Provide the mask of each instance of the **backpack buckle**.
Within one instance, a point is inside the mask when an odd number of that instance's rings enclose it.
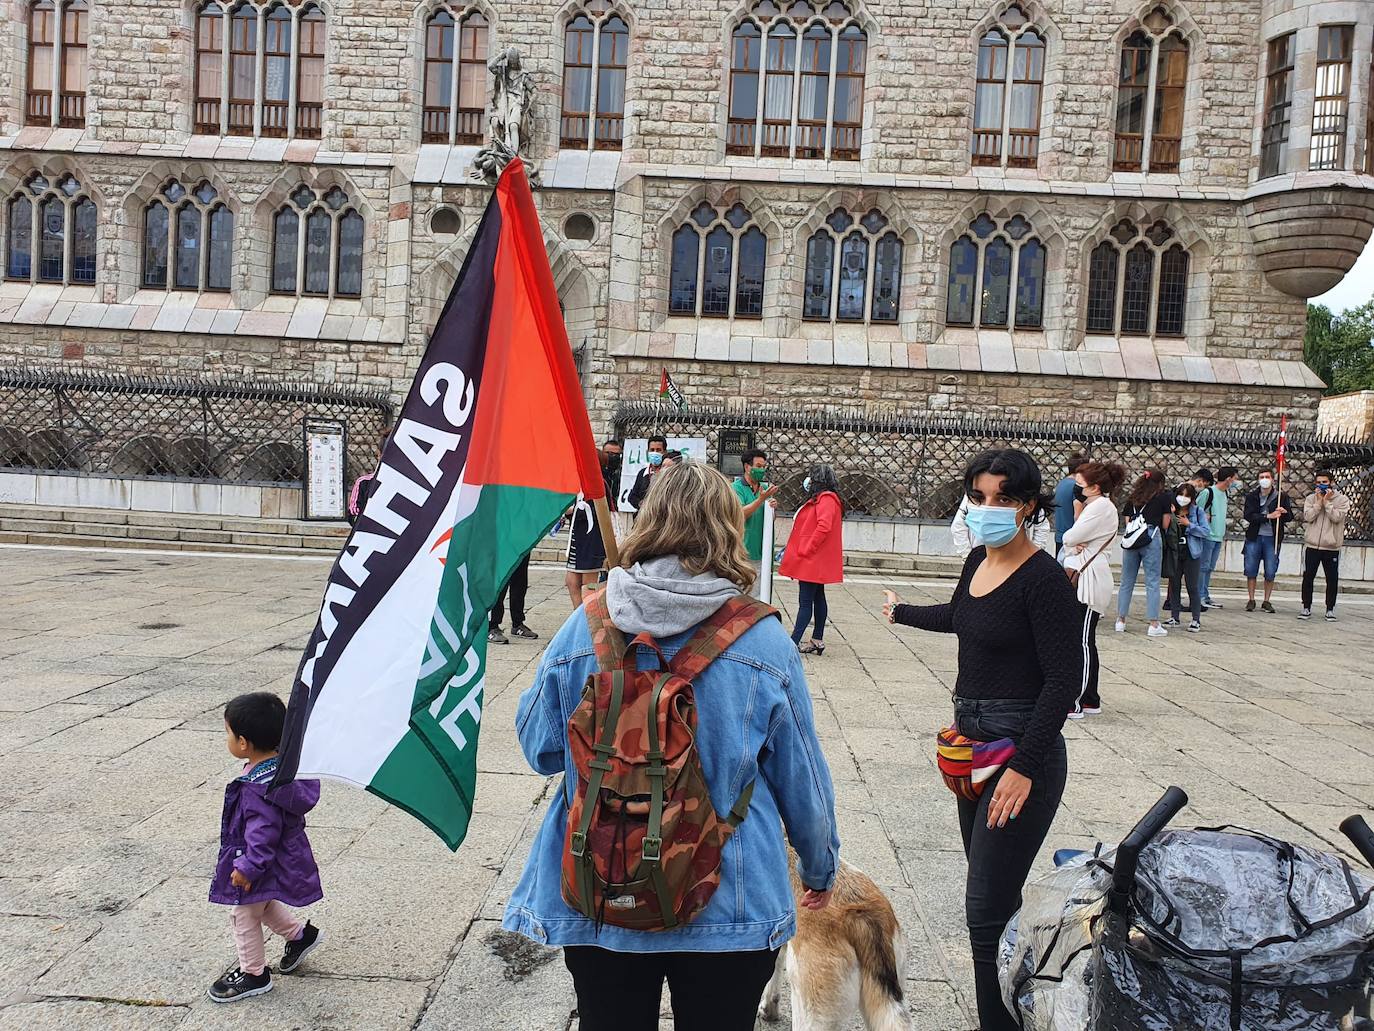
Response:
[[[646,860],[655,862],[660,861],[662,840],[661,837],[653,836],[646,836],[642,845],[642,857]]]
[[[573,857],[579,859],[584,857],[585,853],[586,835],[582,832],[576,831],[571,835],[570,852]]]

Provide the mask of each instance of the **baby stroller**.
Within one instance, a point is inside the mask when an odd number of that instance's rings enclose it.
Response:
[[[1188,802],[1183,790],[1172,786],[1116,849],[1056,853],[1056,871],[1026,887],[1022,908],[1005,932],[998,961],[1004,1000],[1023,1028],[1039,1031],[1368,1031],[1374,1031],[1374,880],[1341,858],[1232,827],[1165,831],[1165,825]],[[1374,836],[1363,819],[1351,816],[1340,827],[1369,865],[1374,866]]]

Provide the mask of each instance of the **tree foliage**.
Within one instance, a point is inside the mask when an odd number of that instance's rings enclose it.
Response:
[[[1335,315],[1324,305],[1309,305],[1304,343],[1304,358],[1308,366],[1328,384],[1327,394],[1337,394],[1366,389],[1374,389],[1374,299],[1360,306]]]

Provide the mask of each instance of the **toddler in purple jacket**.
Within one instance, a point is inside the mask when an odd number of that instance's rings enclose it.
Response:
[[[302,924],[287,906],[302,907],[322,899],[319,872],[305,830],[304,817],[320,800],[319,781],[296,781],[270,792],[286,711],[283,701],[270,691],[239,695],[228,703],[224,712],[228,752],[245,763],[244,773],[227,785],[222,818],[220,851],[209,897],[211,902],[231,906],[231,925],[240,964],[220,977],[207,991],[211,1000],[227,1004],[272,990],[271,970],[265,964],[263,924],[287,940],[279,970],[285,974],[295,970],[324,937],[309,921]]]

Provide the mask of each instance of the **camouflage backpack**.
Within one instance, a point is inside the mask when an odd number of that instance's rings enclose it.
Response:
[[[751,627],[777,611],[745,596],[731,599],[699,627],[669,664],[652,636],[641,634],[628,643],[610,620],[604,590],[588,599],[585,608],[600,671],[589,676],[581,701],[569,719],[568,738],[579,786],[568,816],[562,871],[562,895],[567,904],[595,922],[639,930],[664,930],[688,923],[703,909],[720,883],[721,850],[747,813],[754,785],[745,786],[724,820],[713,808],[696,745],[697,722],[692,680]],[[657,654],[657,669],[638,670],[636,660],[638,647]]]

